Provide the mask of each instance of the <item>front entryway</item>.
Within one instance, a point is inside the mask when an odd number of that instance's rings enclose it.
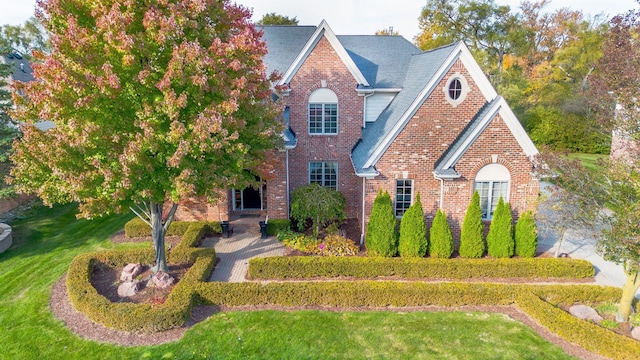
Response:
[[[262,184],[259,188],[249,187],[242,190],[233,189],[233,197],[234,201],[233,205],[233,210],[267,210],[266,195],[266,182],[262,182]],[[259,177],[257,180],[261,181]]]

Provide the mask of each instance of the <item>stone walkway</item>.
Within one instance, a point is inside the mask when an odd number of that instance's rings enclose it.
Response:
[[[257,257],[261,257],[280,256],[284,255],[285,248],[276,238],[271,236],[266,239],[261,239],[259,226],[258,222],[264,219],[257,217],[242,217],[229,223],[233,228],[233,235],[228,238],[218,237],[204,238],[202,247],[211,247],[215,248],[218,261],[209,281],[240,282],[247,281],[246,276],[248,269],[248,262],[250,258]]]

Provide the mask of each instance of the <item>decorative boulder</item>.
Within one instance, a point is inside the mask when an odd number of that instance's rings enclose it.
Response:
[[[574,305],[568,310],[572,315],[580,319],[587,320],[591,320],[600,323],[603,319],[594,309],[588,306],[584,305]]]
[[[175,280],[175,279],[165,272],[159,271],[150,279],[150,282],[155,286],[159,288],[163,289],[173,284]]]
[[[131,264],[126,265],[122,271],[120,279],[121,281],[130,282],[139,274],[142,272],[142,265],[140,264],[131,263]]]
[[[631,330],[631,335],[634,339],[639,340],[640,340],[640,327],[633,327],[632,332]]]
[[[134,295],[140,291],[141,287],[141,283],[137,281],[128,281],[123,283],[119,286],[117,290],[118,296],[123,297],[129,297]]]

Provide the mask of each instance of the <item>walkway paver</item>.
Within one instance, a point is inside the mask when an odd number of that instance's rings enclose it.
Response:
[[[219,260],[209,280],[210,281],[235,282],[242,282],[247,281],[246,276],[248,269],[248,263],[250,258],[259,257],[280,256],[284,255],[285,247],[274,237],[269,237],[266,239],[261,239],[259,226],[257,218],[248,218],[230,222],[234,230],[232,236],[228,238],[220,237],[213,237],[204,239],[203,243],[203,247],[213,247]]]

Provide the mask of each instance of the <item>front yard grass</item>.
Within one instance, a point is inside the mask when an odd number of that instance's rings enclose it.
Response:
[[[186,332],[183,340],[157,346],[124,348],[119,346],[84,340],[69,331],[62,322],[54,318],[48,307],[52,286],[66,271],[73,258],[78,254],[103,250],[141,247],[149,244],[115,245],[108,240],[109,236],[122,228],[131,215],[117,215],[88,221],[75,219],[76,208],[73,204],[51,208],[37,208],[31,217],[13,221],[14,246],[0,256],[0,341],[2,348],[0,359],[115,359],[132,358],[165,359],[304,358],[464,358],[469,359],[488,358],[537,359],[541,354],[550,359],[570,359],[560,348],[545,341],[531,329],[502,315],[469,312],[431,313],[353,312],[297,311],[293,312],[269,311],[218,313]]]

